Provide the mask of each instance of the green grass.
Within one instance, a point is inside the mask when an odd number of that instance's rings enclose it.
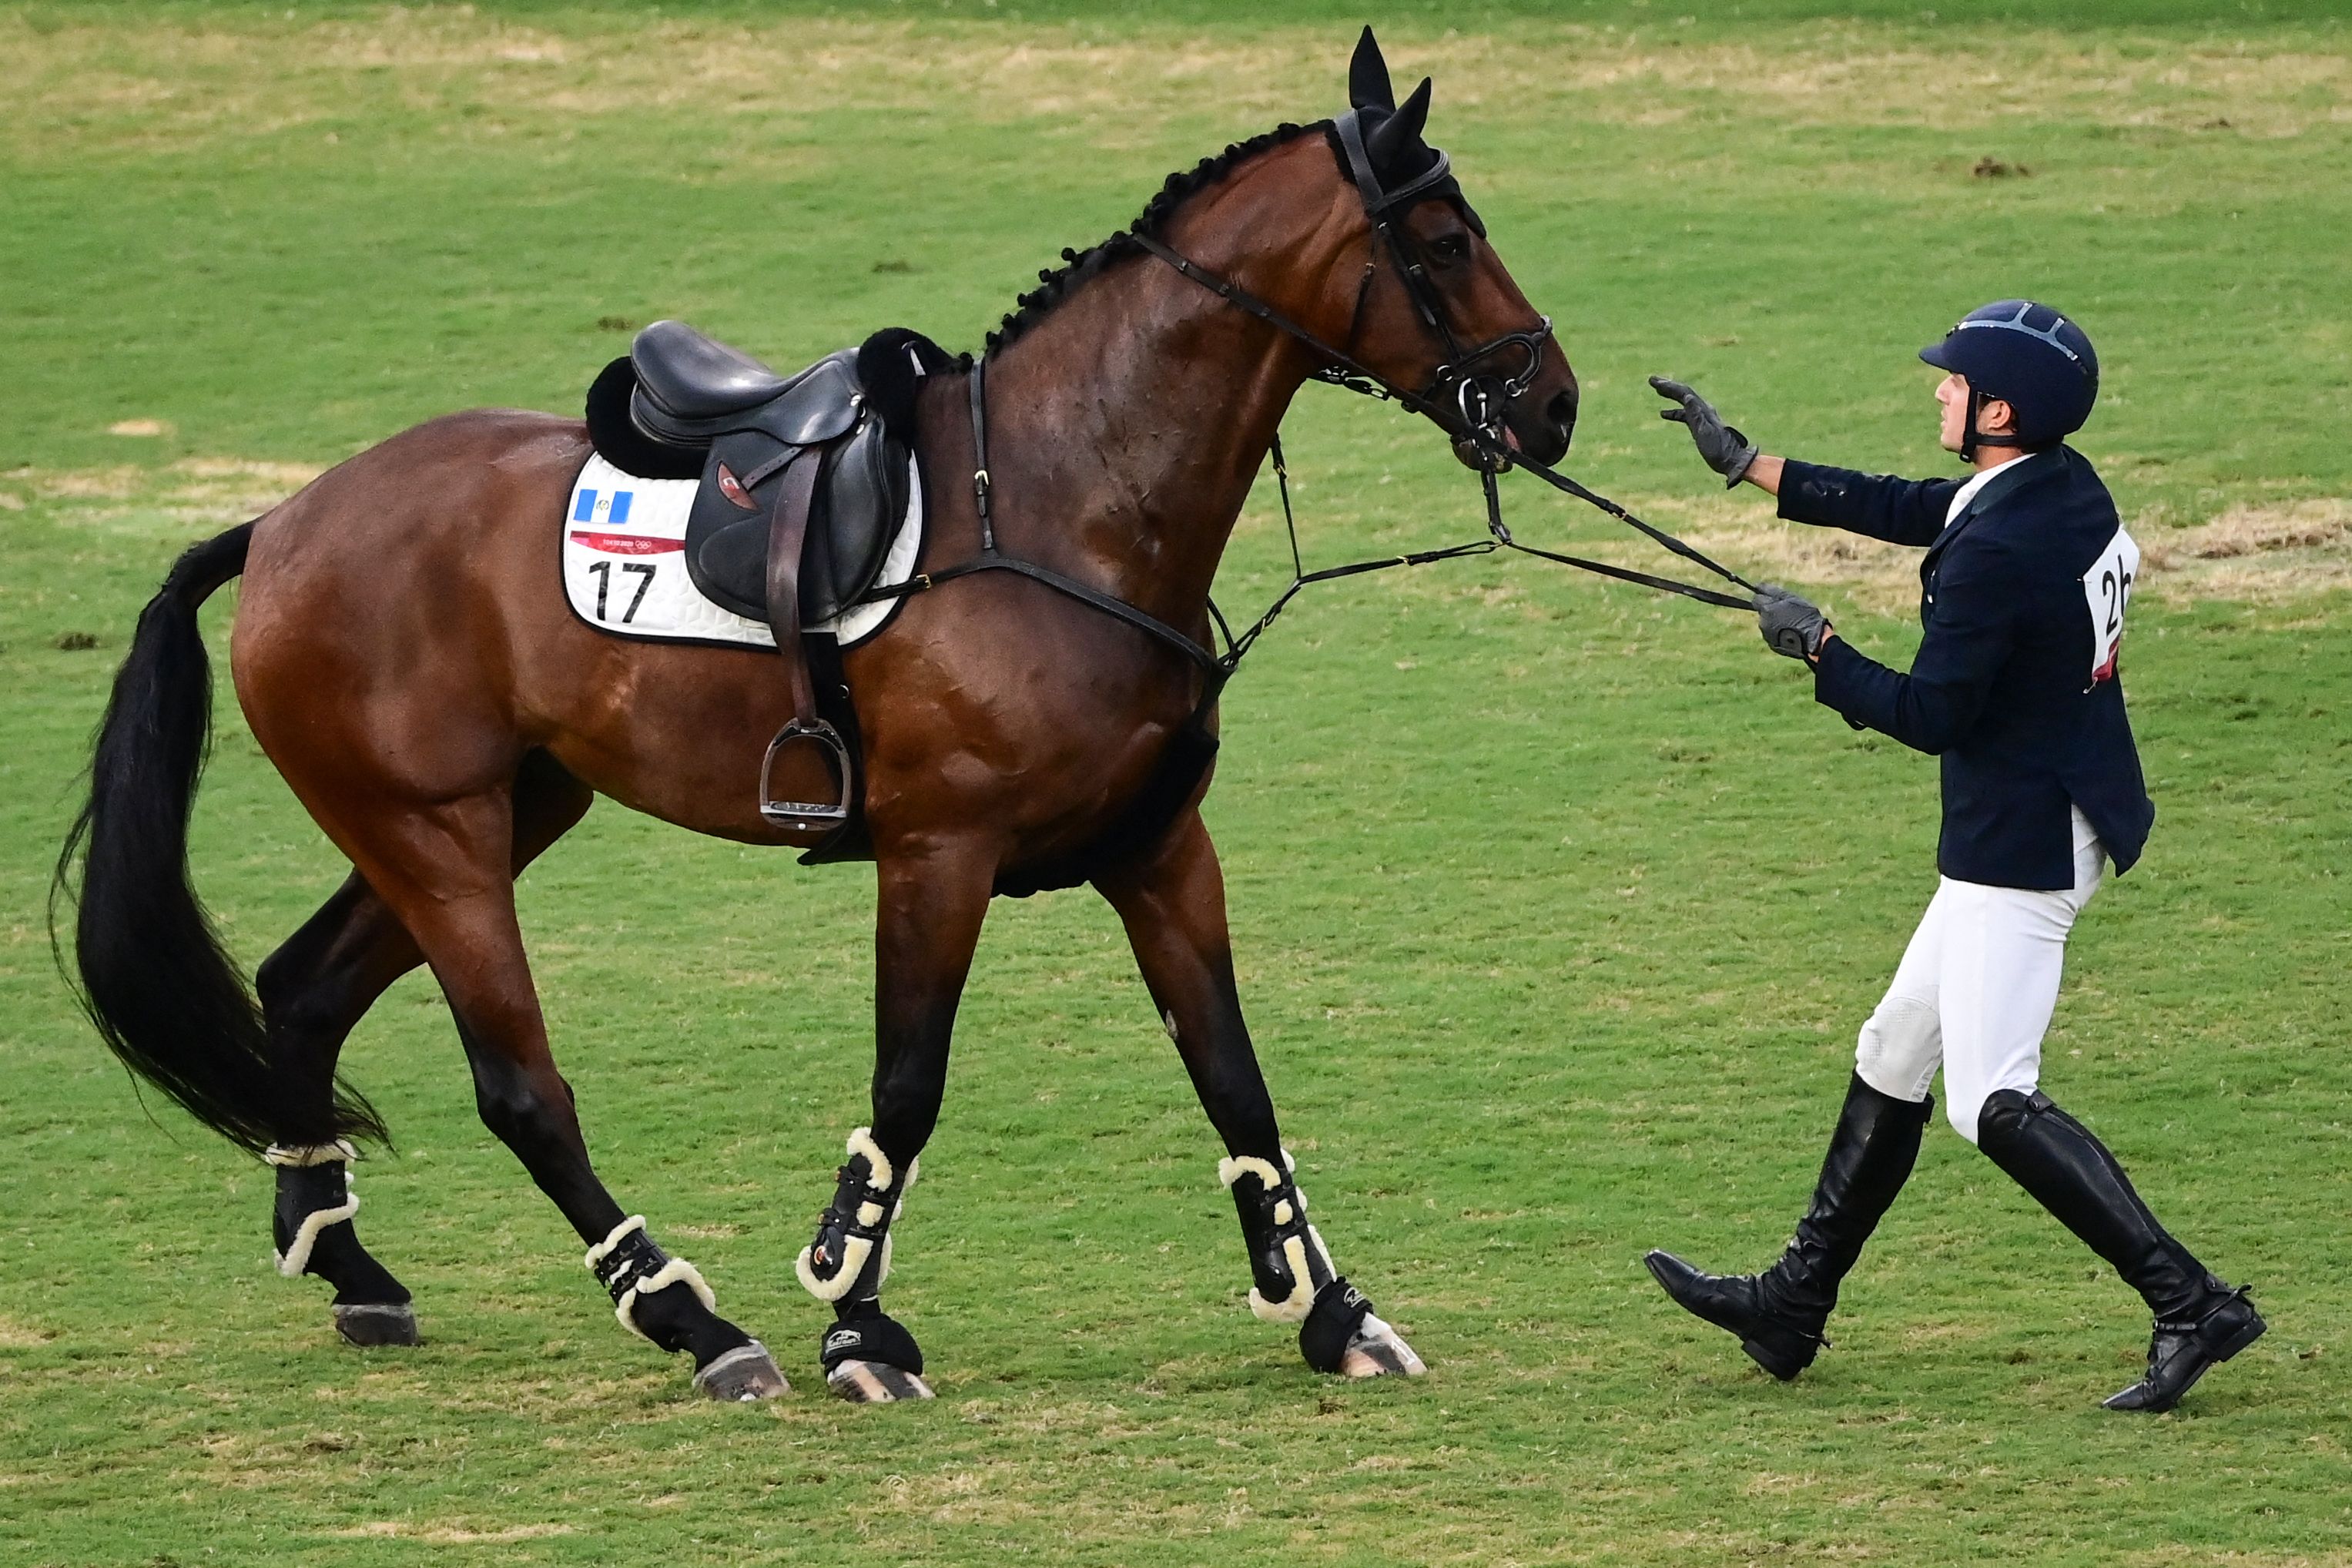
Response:
[[[1036,268],[1126,221],[1164,174],[1241,135],[1336,108],[1351,26],[1194,3],[1134,22],[1009,2],[788,20],[768,7],[433,9],[39,5],[0,10],[0,677],[10,693],[0,774],[0,1560],[11,1563],[1677,1562],[2344,1563],[2352,1560],[2352,1272],[2343,1255],[2352,616],[2342,543],[2150,577],[2126,665],[2160,825],[2146,866],[2101,894],[2076,936],[2045,1082],[2114,1143],[2158,1208],[2220,1270],[2256,1283],[2274,1331],[2166,1419],[2117,1420],[2095,1401],[2133,1376],[2146,1320],[2127,1290],[1940,1125],[1806,1379],[1781,1388],[1657,1296],[1637,1258],[1658,1243],[1743,1268],[1769,1258],[1803,1200],[1852,1044],[1932,885],[1933,766],[1838,724],[1738,618],[1495,559],[1339,584],[1299,602],[1233,689],[1211,821],[1225,853],[1244,999],[1328,1239],[1433,1367],[1412,1385],[1333,1386],[1255,1321],[1210,1136],[1104,906],[1085,891],[998,906],[964,1006],[947,1111],[902,1228],[893,1300],[935,1363],[938,1405],[856,1411],[817,1395],[817,1308],[790,1276],[868,1076],[870,877],[694,839],[604,805],[524,882],[522,910],[554,1035],[606,1178],[782,1355],[799,1392],[763,1409],[714,1409],[612,1319],[567,1229],[481,1127],[438,994],[412,977],[362,1026],[347,1058],[402,1143],[361,1169],[365,1236],[417,1292],[426,1346],[363,1355],[334,1342],[320,1288],[267,1269],[268,1176],[161,1106],[150,1121],[54,977],[40,909],[85,742],[131,621],[176,548],[266,507],[299,474],[451,406],[570,406],[631,323],[676,313],[789,363],[896,321],[970,347]],[[2060,300],[2099,336],[2108,394],[2085,440],[2146,542],[2218,519],[2343,519],[2352,413],[2352,50],[2326,6],[2070,5],[2063,30],[1972,29],[1889,4],[1855,21],[1772,0],[1694,22],[1626,4],[1404,14],[1383,36],[1400,76],[1438,72],[1435,126],[1527,291],[1558,317],[1588,391],[1580,476],[1771,561],[1776,533],[1716,496],[1640,383],[1654,369],[1694,377],[1770,448],[1932,472],[1923,342],[1979,299],[2025,290]],[[1425,429],[1316,391],[1289,431],[1310,552],[1326,561],[1474,532],[1475,492]],[[219,744],[196,820],[196,876],[242,958],[257,963],[342,871],[240,725],[224,682]],[[1279,584],[1279,529],[1261,497],[1227,561],[1230,605]],[[1897,661],[1914,637],[1884,587],[1828,595],[1843,630]],[[1540,543],[1604,542],[1600,521],[1514,486],[1517,525]]]

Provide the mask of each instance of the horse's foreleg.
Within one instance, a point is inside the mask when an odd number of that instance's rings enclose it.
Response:
[[[889,1230],[918,1173],[918,1158],[936,1125],[943,1092],[954,1018],[991,895],[997,857],[981,845],[959,843],[918,855],[887,855],[879,860],[876,991],[877,1058],[871,1093],[872,1124],[851,1133],[835,1194],[795,1266],[804,1288],[834,1307],[835,1321],[821,1340],[821,1360],[830,1386],[844,1397],[862,1403],[929,1397],[920,1350],[910,1332],[882,1310],[878,1295],[893,1262]]]
[[[1147,987],[1209,1116],[1228,1151],[1218,1174],[1234,1197],[1249,1253],[1254,1282],[1250,1306],[1263,1320],[1299,1323],[1301,1353],[1316,1370],[1360,1377],[1425,1370],[1417,1356],[1338,1270],[1308,1213],[1288,1155],[1281,1147],[1273,1108],[1244,1019],[1234,973],[1221,869],[1205,827],[1194,811],[1180,821],[1157,853],[1097,882],[1125,924]]]
[[[692,1265],[667,1257],[647,1235],[642,1216],[626,1216],[592,1170],[570,1088],[554,1064],[516,920],[510,858],[514,830],[509,798],[503,790],[429,805],[385,805],[343,816],[338,838],[413,937],[449,1001],[472,1069],[481,1119],[511,1150],[589,1247],[585,1264],[613,1296],[621,1323],[665,1350],[694,1356],[697,1385],[716,1398],[750,1399],[784,1392],[784,1382],[765,1351],[743,1331],[716,1314],[710,1292]]]

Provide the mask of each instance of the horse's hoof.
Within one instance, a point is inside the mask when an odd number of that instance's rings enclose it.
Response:
[[[1361,1321],[1342,1354],[1339,1373],[1343,1376],[1359,1379],[1388,1375],[1422,1376],[1427,1367],[1392,1327],[1375,1315],[1367,1314]]]
[[[694,1386],[711,1399],[723,1402],[751,1402],[781,1396],[790,1392],[789,1383],[763,1344],[755,1340],[719,1356],[694,1374]]]
[[[853,1403],[886,1403],[912,1399],[920,1400],[935,1398],[933,1391],[919,1375],[885,1363],[846,1359],[834,1365],[826,1373],[828,1384],[837,1395]]]
[[[341,1337],[350,1344],[362,1347],[414,1346],[421,1342],[412,1304],[359,1303],[332,1306],[334,1324]]]

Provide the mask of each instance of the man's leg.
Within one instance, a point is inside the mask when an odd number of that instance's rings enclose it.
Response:
[[[2140,1292],[2156,1318],[2147,1378],[2107,1401],[2112,1408],[2158,1411],[2171,1408],[2206,1370],[2253,1342],[2266,1327],[2245,1297],[2213,1276],[2155,1219],[2112,1154],[2087,1129],[2054,1104],[2038,1087],[2041,1044],[2054,1007],[2070,926],[2100,884],[2101,849],[2077,814],[2077,880],[2069,892],[2040,892],[1957,884],[1940,980],[1948,1112],[1955,1127]]]
[[[1940,889],[1915,933],[1886,994],[1858,1036],[1855,1068],[1808,1209],[1781,1258],[1762,1275],[1711,1276],[1669,1252],[1653,1251],[1644,1261],[1667,1294],[1694,1314],[1740,1337],[1743,1351],[1777,1379],[1794,1379],[1817,1355],[1840,1284],[1909,1174],[1933,1104],[1927,1094],[1941,1048],[1937,989],[1946,897]]]

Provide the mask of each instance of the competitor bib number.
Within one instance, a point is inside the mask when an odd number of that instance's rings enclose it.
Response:
[[[685,533],[698,481],[640,479],[617,468],[601,456],[591,456],[582,468],[560,522],[562,584],[571,607],[579,619],[606,634],[635,639],[773,648],[773,633],[766,623],[736,615],[709,599],[696,587],[685,565]],[[880,580],[892,585],[908,580],[922,547],[924,514],[919,467],[908,458],[908,505],[888,548]],[[808,630],[834,632],[845,648],[877,632],[903,601],[894,599],[859,605]]]
[[[2126,531],[2120,527],[2081,580],[2093,631],[2088,690],[2115,675],[2130,592],[2139,567],[2140,550]]]

